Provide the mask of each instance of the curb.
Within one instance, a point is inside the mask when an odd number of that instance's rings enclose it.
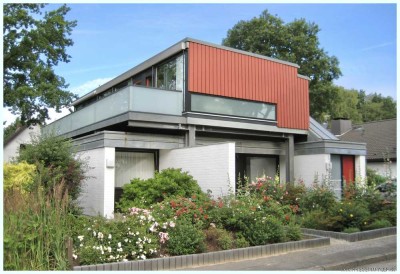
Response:
[[[353,233],[348,233],[338,232],[319,230],[304,228],[301,229],[303,233],[320,236],[333,238],[350,242],[354,242],[373,239],[393,235],[397,235],[397,227],[387,227],[389,228],[384,228],[372,230]]]
[[[229,250],[178,256],[152,259],[135,261],[122,262],[103,264],[76,266],[71,269],[75,271],[106,270],[131,270],[135,271],[158,270],[173,270],[224,263],[249,259],[258,258],[266,256],[275,255],[293,251],[303,250],[318,247],[330,245],[330,238],[318,236],[305,235],[308,239],[296,241],[243,248]]]
[[[384,261],[396,259],[397,257],[397,253],[395,252],[391,252],[393,253],[388,253],[368,256],[360,259],[333,264],[331,264],[323,266],[319,266],[311,268],[310,270],[337,270],[342,271],[351,270],[353,269],[364,265],[376,263]]]

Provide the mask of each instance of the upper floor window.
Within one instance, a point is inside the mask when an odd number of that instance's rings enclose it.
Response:
[[[181,55],[160,65],[156,69],[156,87],[161,89],[174,90],[183,91],[183,82],[184,72],[183,55]]]

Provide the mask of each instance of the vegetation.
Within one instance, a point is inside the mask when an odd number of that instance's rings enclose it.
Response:
[[[76,25],[76,21],[69,21],[64,18],[70,9],[65,5],[53,10],[44,12],[45,4],[13,4],[3,4],[3,59],[4,63],[3,76],[3,84],[4,106],[9,108],[12,113],[19,116],[21,123],[28,125],[34,123],[43,124],[48,117],[48,108],[54,108],[58,112],[62,106],[70,104],[76,96],[66,90],[68,86],[63,78],[55,74],[54,67],[60,62],[69,62],[70,57],[66,52],[66,48],[73,45],[73,41],[68,37]]]
[[[308,22],[304,19],[296,19],[291,22],[285,23],[281,18],[270,14],[266,9],[259,17],[255,17],[247,21],[240,21],[231,28],[222,42],[223,45],[291,62],[300,65],[299,74],[307,76],[311,79],[309,87],[310,91],[310,115],[322,123],[334,118],[346,118],[358,123],[392,118],[396,118],[396,102],[390,97],[385,97],[380,94],[375,93],[367,95],[363,90],[346,89],[333,84],[333,80],[337,79],[342,75],[339,65],[339,61],[335,56],[331,56],[320,46],[318,35],[320,30],[317,24],[313,22]]]
[[[65,270],[69,268],[65,240],[72,234],[73,220],[70,213],[77,213],[74,200],[79,193],[80,186],[85,176],[84,162],[76,159],[70,142],[54,136],[34,137],[32,144],[21,150],[17,162],[4,165],[4,266],[6,270]]]

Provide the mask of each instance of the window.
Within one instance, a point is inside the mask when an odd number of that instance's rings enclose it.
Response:
[[[161,89],[174,90],[183,91],[183,76],[184,72],[183,63],[183,55],[180,56],[158,66],[156,70],[157,75],[156,76],[156,87]]]
[[[278,160],[279,160],[278,156],[272,155],[243,154],[236,154],[236,178],[241,180],[241,183],[245,182],[245,177],[248,178],[249,182],[255,181],[257,177],[258,178],[265,176],[269,177],[274,178],[278,171]]]
[[[274,104],[270,104],[266,103],[249,101],[214,96],[193,94],[191,96],[191,110],[197,112],[209,113],[252,118],[270,120],[276,120],[276,108]]]

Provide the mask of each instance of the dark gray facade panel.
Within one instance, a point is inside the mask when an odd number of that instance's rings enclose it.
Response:
[[[337,141],[321,141],[317,142],[312,142],[296,144],[295,147],[295,155],[301,155],[322,154],[330,154],[353,155],[366,155],[366,144],[362,143],[353,143]]]

